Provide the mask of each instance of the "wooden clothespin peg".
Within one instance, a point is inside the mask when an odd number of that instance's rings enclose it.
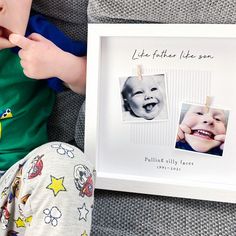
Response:
[[[141,65],[137,65],[137,73],[138,79],[142,80],[142,70]]]
[[[207,95],[205,105],[207,113],[208,112],[210,107],[212,103],[213,98],[210,96],[208,96]]]

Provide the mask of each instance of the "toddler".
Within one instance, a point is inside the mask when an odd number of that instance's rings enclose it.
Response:
[[[211,108],[204,106],[189,105],[189,107],[183,118],[183,119],[179,127],[177,137],[176,148],[205,153],[222,156],[226,132],[226,115],[224,110]]]

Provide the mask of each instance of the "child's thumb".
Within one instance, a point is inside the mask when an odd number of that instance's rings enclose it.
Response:
[[[35,41],[39,41],[48,40],[40,34],[36,33],[33,33],[29,35],[28,38],[29,39]]]
[[[9,40],[10,42],[15,45],[23,49],[27,49],[30,45],[31,41],[30,43],[30,40],[23,36],[18,34],[13,34],[15,33],[11,34],[10,33]]]

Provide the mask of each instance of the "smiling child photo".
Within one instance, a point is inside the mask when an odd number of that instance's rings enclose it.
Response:
[[[167,102],[166,89],[165,78],[164,74],[158,74],[156,75],[145,75],[141,77],[135,76],[131,76],[124,78],[120,78],[121,91],[122,103],[122,115],[124,121],[142,121],[165,120],[168,118],[167,107]]]
[[[177,134],[175,148],[190,151],[209,154],[219,156],[223,156],[224,144],[226,135],[229,111],[210,107],[184,103],[182,105],[181,112]]]

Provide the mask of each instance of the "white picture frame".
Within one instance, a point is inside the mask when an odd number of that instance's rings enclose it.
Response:
[[[96,188],[102,189],[187,198],[236,203],[236,197],[236,166],[236,162],[233,157],[236,152],[232,149],[236,144],[236,139],[232,138],[236,130],[236,111],[233,100],[236,101],[236,95],[231,88],[236,84],[233,80],[236,74],[234,70],[233,61],[236,57],[236,25],[197,25],[135,24],[88,24],[88,50],[85,133],[85,155],[94,165],[97,173],[96,182]],[[163,144],[163,151],[160,142],[153,139],[150,143],[151,137],[141,141],[142,137],[135,138],[139,135],[143,135],[142,130],[135,125],[131,128],[136,132],[134,137],[127,138],[126,131],[131,127],[122,121],[122,112],[118,109],[121,100],[119,96],[119,78],[136,74],[135,66],[141,64],[144,68],[143,73],[148,75],[159,74],[165,74],[168,80],[167,85],[172,92],[168,102],[172,105],[174,90],[170,89],[172,85],[170,81],[175,71],[178,80],[182,75],[192,79],[200,92],[202,87],[206,90],[200,94],[188,95],[184,99],[177,96],[179,108],[176,102],[174,113],[171,105],[169,105],[168,118],[175,114],[175,118],[171,122],[171,130],[172,136],[168,137],[167,145]],[[180,109],[182,103],[189,103],[204,104],[206,96],[212,96],[211,106],[230,111],[228,119],[227,133],[224,146],[224,156],[218,158],[201,155],[190,152],[186,154],[168,145],[175,142]],[[156,147],[164,152],[171,148],[170,157],[151,157]],[[142,128],[155,129],[156,123],[141,123]],[[148,154],[142,154],[144,158],[139,158],[137,154],[148,148],[152,150],[149,158]],[[165,163],[162,170],[153,169],[163,159]],[[171,162],[177,162],[175,172],[170,174]],[[195,166],[180,168],[180,160],[187,164]],[[157,47],[161,48],[157,57],[153,57]],[[130,158],[123,158],[124,153],[129,153]],[[148,131],[145,135],[152,136],[156,134]],[[198,75],[203,82],[197,82]],[[137,148],[132,155],[133,147]],[[179,167],[182,173],[176,172]],[[163,131],[160,136],[166,136]],[[160,126],[162,121],[157,121]]]

